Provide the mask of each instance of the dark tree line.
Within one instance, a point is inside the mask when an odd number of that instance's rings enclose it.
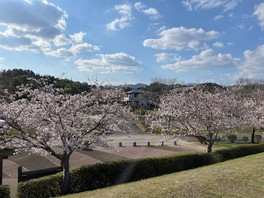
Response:
[[[45,76],[37,74],[30,70],[17,69],[13,69],[11,70],[4,70],[0,72],[0,92],[1,96],[3,94],[5,89],[8,89],[11,93],[15,91],[16,91],[16,87],[22,84],[24,84],[33,83],[34,88],[38,88],[39,84],[35,84],[32,80],[29,79],[33,78],[38,80],[42,78],[47,78],[49,84],[55,84],[56,88],[63,88],[67,94],[77,94],[83,92],[90,92],[91,88],[91,86],[84,82],[73,81],[68,79],[63,79],[57,78],[53,76],[49,76],[45,75]]]

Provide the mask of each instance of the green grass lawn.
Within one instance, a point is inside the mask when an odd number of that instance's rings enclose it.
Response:
[[[105,197],[110,198],[136,198],[140,197],[149,198],[157,197],[161,198],[165,197],[168,198],[172,197],[179,198],[183,197],[194,198],[204,198],[236,197],[247,198],[252,197],[257,198],[263,197],[264,193],[264,153],[253,155],[208,166],[191,170],[181,172],[135,182],[96,190],[67,196],[64,198],[87,198],[91,197],[96,198],[101,198]]]
[[[249,146],[253,144],[238,143],[234,143],[221,141],[219,142],[218,142],[213,145],[213,149],[217,149],[217,150],[221,149],[225,149],[237,147],[242,146]]]

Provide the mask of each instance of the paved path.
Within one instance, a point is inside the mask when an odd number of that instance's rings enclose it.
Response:
[[[192,152],[196,151],[205,152],[206,150],[205,146],[200,146],[196,144],[193,144],[187,141],[178,139],[170,139],[164,136],[149,134],[140,134],[139,132],[133,133],[135,134],[126,135],[115,133],[108,136],[109,142],[111,143],[112,147],[106,150],[104,149],[95,147],[91,149],[84,151],[78,151],[73,153],[70,160],[70,164],[71,168],[77,168],[84,165],[91,164],[106,162],[115,160],[136,159],[148,157],[155,157],[174,154],[185,152]],[[33,154],[29,155],[25,153],[14,156],[10,156],[7,160],[4,160],[4,176],[3,183],[11,186],[11,193],[12,197],[15,197],[16,187],[17,189],[17,170],[18,166],[23,166],[23,171],[32,170],[36,170],[41,169],[48,168],[60,165],[60,161],[52,156],[48,156],[44,157],[37,155]],[[133,147],[133,142],[137,142],[137,147]],[[123,147],[117,147],[121,141],[122,143]],[[162,141],[164,142],[164,146],[160,146]],[[151,146],[146,146],[149,141]],[[174,141],[177,141],[177,145],[174,145]]]

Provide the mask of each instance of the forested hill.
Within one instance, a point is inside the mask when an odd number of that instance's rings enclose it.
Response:
[[[12,92],[16,90],[16,86],[23,84],[29,83],[28,77],[29,78],[33,78],[38,79],[46,77],[49,79],[49,83],[54,84],[52,83],[56,82],[56,87],[61,88],[65,88],[66,92],[71,94],[75,94],[80,93],[86,91],[90,91],[91,86],[86,83],[82,83],[77,81],[73,81],[68,79],[64,79],[56,78],[53,76],[48,76],[46,75],[44,76],[37,74],[30,70],[16,69],[12,69],[14,70],[4,70],[0,72],[0,90],[2,93],[4,89],[7,89]]]

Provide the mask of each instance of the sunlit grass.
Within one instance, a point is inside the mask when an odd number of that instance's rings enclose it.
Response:
[[[233,148],[241,146],[246,146],[248,145],[249,146],[253,144],[239,143],[223,142],[218,142],[214,144],[213,148],[218,150],[220,149],[224,149]]]
[[[257,198],[263,197],[264,191],[264,153],[253,155],[208,166],[191,170],[181,172],[158,177],[112,187],[66,196],[66,198],[87,198],[91,197],[96,198],[101,198],[105,197],[110,198],[132,198],[143,197],[147,198],[164,197],[174,197],[178,198],[185,197],[205,198],[218,197],[238,197],[245,198],[252,197]]]

